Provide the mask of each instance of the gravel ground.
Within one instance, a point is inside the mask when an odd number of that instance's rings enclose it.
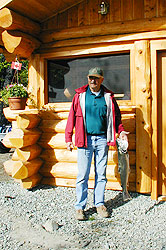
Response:
[[[86,210],[87,220],[80,222],[75,220],[75,211],[73,206],[75,202],[75,189],[71,188],[39,186],[30,190],[23,189],[9,177],[5,174],[2,167],[2,162],[12,157],[10,152],[7,154],[0,154],[0,250],[46,250],[85,249],[89,250],[94,249],[108,250],[106,249],[117,250],[146,250],[150,249],[157,250],[166,250],[166,203],[152,201],[149,195],[144,195],[136,193],[130,193],[133,199],[128,202],[123,202],[121,192],[117,191],[106,190],[105,195],[106,205],[110,214],[109,218],[103,219],[98,216],[93,205],[93,190],[89,190],[88,202]]]

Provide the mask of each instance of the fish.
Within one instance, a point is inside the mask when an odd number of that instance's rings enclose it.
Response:
[[[116,143],[118,151],[118,170],[120,174],[121,184],[122,189],[122,193],[123,201],[131,200],[132,199],[129,193],[128,192],[128,180],[130,171],[129,160],[129,155],[127,150],[128,146],[128,142],[127,140],[123,140],[119,138],[117,138],[116,141]]]

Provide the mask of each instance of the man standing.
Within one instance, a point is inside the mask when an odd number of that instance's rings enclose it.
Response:
[[[108,217],[109,215],[105,206],[104,205],[104,193],[107,180],[106,177],[106,170],[109,145],[115,145],[116,139],[115,137],[117,132],[119,134],[121,139],[127,139],[126,133],[124,130],[121,120],[121,114],[117,103],[113,95],[113,92],[104,87],[102,83],[104,79],[103,72],[100,68],[96,67],[89,70],[88,79],[88,84],[80,88],[76,89],[76,93],[73,99],[65,131],[65,138],[67,145],[67,149],[71,151],[73,147],[72,137],[73,133],[73,129],[75,126],[75,145],[77,146],[78,156],[78,172],[76,186],[76,191],[77,201],[75,205],[76,211],[76,218],[79,220],[85,220],[84,210],[87,202],[89,176],[93,153],[94,153],[95,186],[94,187],[94,202],[98,214],[102,217]]]

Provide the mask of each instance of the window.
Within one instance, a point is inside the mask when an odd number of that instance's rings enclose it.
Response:
[[[48,60],[48,91],[49,103],[62,102],[70,102],[75,94],[75,89],[87,84],[87,77],[89,69],[93,67],[99,67],[103,69],[104,73],[104,80],[103,85],[114,92],[118,100],[130,100],[130,56],[129,52],[124,54],[119,54],[103,56],[99,56],[82,58],[69,59],[57,60]]]

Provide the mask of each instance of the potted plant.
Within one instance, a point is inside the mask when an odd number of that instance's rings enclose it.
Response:
[[[4,103],[9,105],[10,109],[13,110],[17,109],[17,110],[21,109],[25,109],[26,102],[28,97],[28,93],[27,89],[23,84],[15,83],[10,83],[12,84],[8,85],[0,91],[0,95]]]

